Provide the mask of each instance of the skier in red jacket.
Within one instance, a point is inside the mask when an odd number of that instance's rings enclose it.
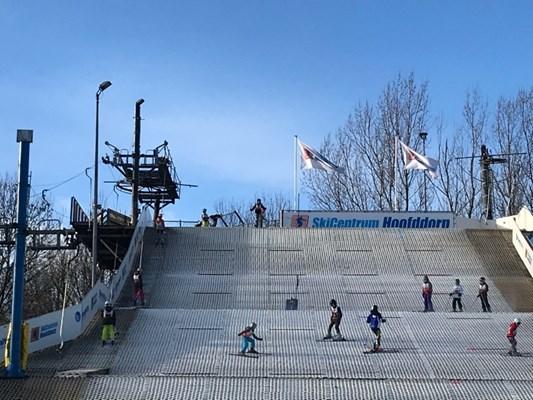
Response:
[[[246,352],[254,354],[259,354],[255,349],[255,340],[261,341],[264,339],[255,335],[255,331],[257,324],[253,321],[250,325],[246,326],[244,330],[237,334],[241,337],[241,347],[240,354],[244,355]]]
[[[517,330],[521,323],[521,319],[519,318],[515,318],[511,324],[509,326],[507,333],[507,337],[511,345],[511,348],[508,353],[510,355],[517,356],[521,354],[517,352],[516,345],[517,345],[516,334]]]

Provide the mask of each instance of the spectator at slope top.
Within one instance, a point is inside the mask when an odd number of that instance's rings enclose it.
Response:
[[[422,294],[424,301],[424,312],[432,312],[434,311],[432,301],[432,293],[433,291],[432,284],[429,279],[427,275],[424,275],[423,279],[422,290]]]
[[[261,199],[257,199],[256,203],[254,204],[250,210],[251,212],[255,211],[256,220],[255,227],[258,228],[262,228],[263,226],[264,216],[266,211],[266,207],[262,204]]]
[[[209,221],[209,215],[207,214],[207,210],[205,207],[202,211],[200,222],[201,227],[208,227],[210,226]]]

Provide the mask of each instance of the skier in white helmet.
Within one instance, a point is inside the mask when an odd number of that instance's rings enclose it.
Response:
[[[112,345],[114,345],[115,337],[116,332],[115,331],[116,319],[115,312],[112,305],[108,300],[105,303],[104,309],[102,313],[102,332],[101,336],[102,342],[102,347],[110,340]]]
[[[521,354],[517,352],[517,347],[516,349],[517,344],[516,335],[518,327],[521,325],[521,319],[519,318],[515,318],[511,323],[509,326],[507,333],[507,337],[511,345],[511,348],[508,353],[510,355],[517,356]]]

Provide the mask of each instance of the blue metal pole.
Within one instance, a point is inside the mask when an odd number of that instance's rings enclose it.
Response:
[[[27,231],[27,212],[29,188],[29,156],[30,144],[33,139],[33,130],[17,130],[17,140],[20,144],[20,149],[18,177],[17,222],[16,227],[16,252],[13,283],[12,312],[12,333],[10,345],[10,364],[7,370],[8,377],[13,378],[20,378],[24,376],[24,372],[21,368],[21,360],[23,313],[24,281],[25,259],[25,250]]]

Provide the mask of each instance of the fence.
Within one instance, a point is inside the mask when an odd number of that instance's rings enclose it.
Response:
[[[138,224],[135,229],[127,252],[116,273],[108,283],[98,282],[87,294],[80,303],[66,308],[64,312],[62,333],[60,332],[62,311],[60,310],[33,318],[27,321],[30,327],[30,344],[29,353],[42,350],[49,347],[58,345],[63,341],[73,340],[83,333],[96,314],[103,308],[105,300],[114,302],[120,295],[123,285],[131,274],[131,270],[140,251],[142,244],[145,229],[153,224],[149,210],[145,207],[139,218]],[[9,325],[2,325],[0,329],[0,346],[4,347]]]

